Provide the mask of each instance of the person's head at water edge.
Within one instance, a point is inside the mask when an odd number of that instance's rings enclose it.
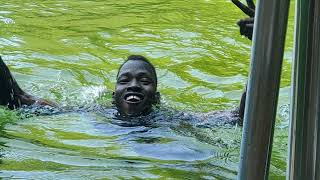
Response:
[[[154,67],[148,60],[148,59],[140,55],[130,55],[127,59],[120,67],[118,71],[116,84],[115,89],[113,95],[113,102],[121,116],[130,117],[145,115],[152,111],[152,106],[160,102],[160,94],[157,90],[157,76],[156,71]]]

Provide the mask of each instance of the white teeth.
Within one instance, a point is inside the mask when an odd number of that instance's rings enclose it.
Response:
[[[128,96],[126,100],[130,101],[133,100],[139,101],[142,99],[140,97],[133,95],[129,96]]]

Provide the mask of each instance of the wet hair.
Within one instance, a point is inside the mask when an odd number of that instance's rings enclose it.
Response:
[[[151,62],[145,57],[141,55],[132,55],[128,56],[126,61],[120,65],[120,66],[118,70],[117,77],[118,77],[120,70],[123,66],[123,65],[129,61],[142,61],[148,64],[151,68],[152,72],[154,76],[156,87],[157,85],[157,74],[155,68]]]

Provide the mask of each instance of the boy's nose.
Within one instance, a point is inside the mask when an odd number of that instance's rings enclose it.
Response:
[[[135,80],[132,80],[128,88],[126,89],[129,91],[140,91],[141,90],[141,86],[139,82],[138,81],[134,79]]]

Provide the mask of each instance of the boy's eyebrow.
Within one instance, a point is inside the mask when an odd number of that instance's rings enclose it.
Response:
[[[118,77],[124,76],[128,76],[129,72],[126,72],[119,74]]]
[[[147,72],[140,72],[136,75],[140,78],[142,77],[140,76],[146,76],[144,75],[151,76],[153,77],[146,77],[149,79],[153,82],[155,82],[155,80],[151,73]],[[117,78],[117,81],[119,78],[126,77],[130,77],[131,76],[129,72],[124,72],[120,74],[119,74]]]

